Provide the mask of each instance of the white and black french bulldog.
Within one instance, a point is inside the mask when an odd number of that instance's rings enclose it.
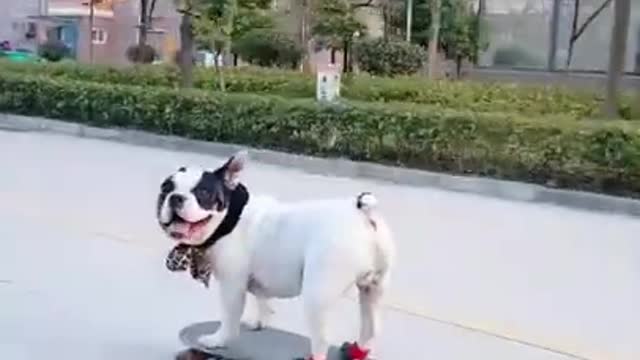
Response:
[[[199,341],[207,347],[222,347],[239,334],[247,293],[254,295],[258,305],[258,318],[253,324],[257,328],[265,326],[272,311],[268,303],[269,298],[302,297],[311,340],[310,358],[316,360],[325,359],[328,349],[326,317],[329,307],[354,285],[358,289],[361,321],[358,345],[368,349],[379,328],[379,310],[381,298],[388,285],[395,249],[390,229],[376,208],[376,198],[367,192],[347,199],[316,200],[293,203],[282,203],[271,197],[251,194],[239,180],[239,176],[245,165],[248,153],[240,151],[215,171],[191,167],[182,167],[163,182],[158,199],[157,216],[162,229],[185,251],[199,251],[203,264],[195,264],[205,270],[192,269],[192,274],[210,271],[218,281],[223,312],[221,329],[213,335],[203,336]],[[191,257],[192,267],[197,260]]]

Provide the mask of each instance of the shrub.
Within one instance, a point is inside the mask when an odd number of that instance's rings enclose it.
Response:
[[[157,55],[156,50],[151,46],[147,44],[141,46],[137,44],[131,46],[127,48],[126,53],[127,58],[130,62],[135,63],[148,64],[152,63],[155,59]]]
[[[96,126],[125,127],[212,141],[228,142],[322,156],[342,156],[357,160],[364,160],[425,169],[533,182],[607,193],[640,197],[640,127],[634,123],[615,121],[600,123],[585,121],[579,122],[563,117],[543,118],[524,118],[511,114],[484,114],[413,105],[348,102],[338,106],[321,105],[311,100],[294,100],[277,97],[241,94],[209,93],[203,91],[104,84],[0,73],[0,111],[68,120]]]
[[[510,47],[506,47],[497,49],[494,55],[493,62],[495,66],[516,67],[540,67],[543,65],[543,61],[529,51],[518,46],[514,46]]]
[[[301,47],[294,41],[290,38],[284,35],[269,31],[261,30],[258,30],[249,32],[233,43],[232,52],[236,54],[246,61],[252,64],[261,66],[270,67],[276,66],[286,68],[294,68],[298,66],[302,57],[303,51]]]
[[[47,60],[52,62],[56,62],[61,60],[66,57],[70,55],[70,50],[63,41],[57,40],[48,40],[40,45],[38,51],[39,55],[43,58]]]
[[[577,119],[599,116],[604,98],[597,93],[560,87],[490,83],[438,81],[432,82],[420,77],[403,76],[394,78],[383,78],[364,75],[357,75],[342,84],[341,93],[345,98],[364,101],[405,102],[442,106],[454,109],[482,112],[512,112],[527,115],[565,114]],[[64,78],[105,83],[130,84],[177,87],[179,83],[179,72],[174,66],[140,66],[118,69],[101,66],[93,66],[78,64],[29,64],[1,62],[3,70],[25,74],[34,73]],[[311,75],[277,69],[243,67],[225,70],[225,78],[228,92],[268,93],[298,98],[315,96],[315,78]],[[210,69],[196,68],[194,75],[195,86],[203,89],[218,90],[217,73]],[[636,95],[622,97],[620,105],[620,115],[627,119],[640,119]]]
[[[420,70],[426,57],[426,53],[420,46],[402,41],[387,41],[379,38],[364,40],[356,43],[355,49],[355,58],[357,63],[362,70],[374,75],[390,76],[414,74]]]

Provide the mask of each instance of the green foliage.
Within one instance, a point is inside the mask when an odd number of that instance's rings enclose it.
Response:
[[[527,50],[519,46],[513,46],[509,47],[504,47],[496,50],[493,60],[494,66],[517,67],[541,67],[543,64],[543,60],[537,57]]]
[[[269,11],[270,1],[266,0],[198,0],[198,8],[201,14],[194,20],[194,32],[200,47],[208,48],[217,52],[223,51],[226,42],[238,40],[251,31],[256,30],[270,30],[274,28],[275,23]]]
[[[407,102],[440,106],[448,108],[478,112],[504,112],[534,115],[564,114],[576,119],[593,118],[600,114],[604,98],[596,92],[559,87],[531,85],[527,86],[502,83],[431,81],[415,76],[404,76],[393,78],[383,78],[364,75],[354,75],[349,81],[342,84],[341,95],[348,99],[381,102]],[[177,87],[179,83],[178,69],[168,66],[136,66],[128,68],[113,68],[102,66],[92,66],[74,63],[68,64],[57,63],[31,64],[0,61],[0,69],[17,74],[39,74],[54,77],[103,83],[124,84],[136,84],[148,86]],[[273,69],[242,67],[223,71],[229,92],[244,92],[276,94],[296,98],[315,96],[315,77],[298,72]],[[197,68],[194,75],[195,87],[210,90],[218,90],[218,74],[208,69]],[[620,114],[624,119],[640,119],[640,109],[637,104],[637,94],[628,94],[621,99]]]
[[[297,67],[302,57],[303,49],[294,41],[290,38],[282,34],[260,30],[256,30],[248,33],[233,43],[232,52],[236,54],[249,63],[260,66],[269,67],[276,66],[286,68],[293,68]]]
[[[314,21],[311,30],[312,34],[320,41],[327,44],[329,48],[336,49],[343,49],[351,43],[356,33],[362,34],[365,30],[366,26],[356,19],[354,10],[351,5],[347,0],[322,0],[314,3]]]
[[[235,17],[237,0],[198,0],[193,3],[199,15],[193,18],[193,30],[195,38],[200,47],[211,48],[217,52],[222,51],[231,38],[233,29],[233,24]]]
[[[70,49],[62,41],[58,40],[48,40],[39,46],[38,51],[39,55],[43,58],[47,60],[52,62],[56,62],[61,60],[66,57],[70,55]]]
[[[96,126],[138,129],[205,140],[233,143],[321,156],[337,156],[409,167],[524,181],[613,194],[640,197],[640,129],[637,124],[620,121],[600,122],[576,121],[563,117],[522,117],[510,114],[486,114],[413,105],[347,102],[337,106],[320,105],[311,100],[295,100],[273,96],[215,93],[199,91],[82,82],[58,78],[50,78],[0,73],[0,111],[26,115],[51,117]]]
[[[448,58],[455,59],[459,57],[474,60],[478,50],[486,49],[488,45],[488,39],[484,36],[486,24],[482,22],[478,25],[478,18],[472,10],[472,2],[468,0],[441,0],[441,26],[439,36],[439,44]],[[411,41],[426,47],[431,37],[431,9],[429,0],[414,0],[412,31]],[[399,29],[404,29],[405,25],[404,7],[395,7],[393,16],[391,18],[391,25]]]
[[[235,40],[241,38],[248,33],[252,31],[265,30],[272,30],[275,26],[274,19],[268,11],[260,8],[253,8],[239,7],[237,15],[234,20],[232,38]]]
[[[362,70],[374,75],[390,76],[403,75],[409,75],[418,72],[422,67],[427,55],[423,48],[414,44],[401,41],[389,41],[380,38],[376,39],[369,39],[361,41],[356,44],[355,51],[356,62]]]

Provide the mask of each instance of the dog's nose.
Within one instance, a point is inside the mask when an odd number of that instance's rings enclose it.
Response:
[[[169,198],[168,203],[169,203],[169,207],[174,210],[179,209],[183,206],[185,198],[181,195],[176,194],[172,194]]]

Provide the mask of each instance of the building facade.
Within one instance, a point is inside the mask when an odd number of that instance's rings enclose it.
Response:
[[[8,41],[13,49],[22,49],[31,51],[35,51],[38,45],[45,37],[45,35],[34,18],[44,12],[45,1],[41,0],[2,0],[3,10],[0,16],[0,42]]]
[[[91,62],[91,52],[93,52],[93,62],[98,64],[127,65],[126,48],[138,43],[139,9],[139,0],[95,0],[93,15],[93,29],[91,29],[91,13],[89,4],[90,0],[1,0],[8,5],[9,12],[0,18],[0,41],[9,41],[14,48],[21,48],[35,51],[37,46],[48,39],[55,39],[64,42],[70,50],[71,56],[80,62],[87,63]],[[148,44],[154,47],[159,55],[159,60],[171,59],[178,47],[179,35],[179,14],[174,10],[172,1],[158,0],[153,18],[153,27],[148,36]]]

